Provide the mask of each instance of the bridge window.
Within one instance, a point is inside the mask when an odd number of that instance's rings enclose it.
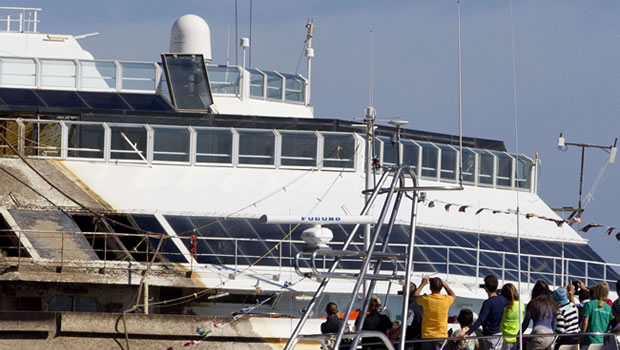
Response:
[[[213,93],[228,94],[236,95],[239,94],[240,76],[240,72],[237,67],[219,66],[208,66],[209,80],[211,87]]]
[[[273,131],[269,130],[238,130],[239,136],[239,164],[274,165],[275,137]]]
[[[517,188],[526,189],[530,189],[531,185],[531,170],[533,165],[532,160],[526,157],[522,156],[518,156],[516,163],[516,175],[515,184]]]
[[[195,128],[196,134],[196,163],[232,163],[233,143],[233,137],[231,129],[209,128]]]
[[[174,105],[181,110],[207,110],[213,101],[203,57],[202,55],[180,55],[164,54],[162,57],[169,87],[169,92]],[[214,85],[223,88],[227,85]],[[219,83],[225,84],[224,81]]]
[[[154,138],[153,151],[153,160],[158,161],[166,161],[189,162],[189,142],[190,134],[188,129],[184,127],[175,128],[171,127],[153,127]]]
[[[476,153],[469,149],[463,147],[463,156],[462,173],[463,181],[470,183],[475,183],[476,159]]]
[[[273,99],[282,100],[283,92],[283,77],[275,72],[264,72],[267,76],[267,99]]]
[[[454,147],[447,145],[440,145],[439,147],[441,150],[441,161],[440,178],[444,180],[456,180],[457,168],[457,162],[458,158],[456,149]]]
[[[487,151],[481,151],[479,154],[478,177],[479,184],[486,185],[493,185],[494,170],[495,162],[495,156]]]
[[[422,161],[421,176],[426,177],[437,178],[438,172],[438,164],[439,148],[434,145],[434,144],[426,142],[419,142],[422,147]]]
[[[245,69],[249,72],[250,86],[250,96],[256,98],[265,98],[265,75],[257,69]]]
[[[512,187],[513,167],[513,158],[506,153],[502,152],[496,152],[497,162],[496,185],[501,186],[508,187]]]
[[[313,132],[280,131],[281,137],[281,164],[291,166],[316,166],[317,144],[317,135]]]
[[[403,156],[403,164],[409,165],[413,168],[416,175],[419,175],[418,167],[420,156],[420,146],[413,141],[409,140],[402,140]]]
[[[382,151],[382,158],[384,165],[396,165],[397,161],[398,144],[393,142],[391,138],[387,137],[379,137],[383,144]]]
[[[285,100],[288,101],[300,102],[304,102],[305,81],[299,75],[287,74],[283,74],[285,78]]]

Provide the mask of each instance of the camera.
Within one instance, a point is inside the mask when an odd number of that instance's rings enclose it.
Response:
[[[485,288],[485,284],[483,283],[484,284],[480,284],[479,287],[480,288],[484,289]]]
[[[578,290],[579,289],[578,284],[578,282],[576,281],[572,281],[572,283],[575,288],[575,290]]]

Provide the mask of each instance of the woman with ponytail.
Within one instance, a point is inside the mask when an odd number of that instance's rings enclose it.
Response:
[[[582,311],[583,321],[582,329],[586,332],[605,332],[613,318],[611,307],[606,303],[609,293],[609,285],[605,282],[601,282],[592,289],[591,292],[592,300],[586,303]],[[604,336],[593,336],[584,336],[582,343],[583,345],[596,344],[603,344]]]

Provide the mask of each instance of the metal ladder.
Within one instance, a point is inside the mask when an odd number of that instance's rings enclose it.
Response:
[[[413,254],[417,214],[418,194],[421,190],[450,190],[455,188],[441,187],[419,187],[414,171],[408,166],[385,168],[375,187],[371,190],[370,197],[363,208],[360,215],[367,215],[372,205],[380,194],[386,195],[377,223],[371,233],[371,242],[367,251],[347,250],[361,224],[356,225],[344,243],[342,250],[318,249],[311,252],[299,251],[295,258],[295,269],[298,274],[305,277],[322,279],[316,291],[286,345],[284,350],[292,350],[301,339],[315,341],[329,337],[331,335],[299,335],[302,329],[323,293],[331,278],[357,280],[346,308],[343,325],[337,333],[331,349],[338,349],[344,338],[351,339],[350,349],[355,349],[361,338],[370,337],[379,337],[388,349],[393,350],[393,346],[385,335],[381,333],[361,330],[373,293],[377,281],[404,281],[404,288],[402,310],[401,340],[399,344],[399,349],[404,350],[409,299],[411,275],[413,267]],[[411,209],[409,225],[409,241],[407,246],[406,253],[394,253],[388,252],[387,248],[403,197],[411,199]],[[369,281],[369,286],[364,298],[356,324],[356,333],[345,333],[347,326],[347,322],[352,312],[358,294],[365,281]],[[359,273],[339,273],[335,272],[341,260],[345,258],[357,257],[362,259],[362,266]],[[387,274],[381,272],[382,263],[385,259],[393,260],[396,265],[398,259],[406,260],[404,276],[393,273]],[[320,271],[316,264],[317,257],[335,257],[334,262],[327,272]],[[311,272],[303,272],[300,263],[303,257],[310,255]],[[381,245],[377,252],[377,244],[379,237],[383,232],[383,237]],[[369,269],[371,261],[375,262],[374,271],[370,274]],[[391,175],[392,179],[389,187],[383,187]],[[405,185],[408,178],[412,183],[411,188]],[[389,214],[389,220],[384,224],[385,219]],[[382,232],[384,225],[387,225],[386,231]],[[406,194],[411,191],[411,195]]]

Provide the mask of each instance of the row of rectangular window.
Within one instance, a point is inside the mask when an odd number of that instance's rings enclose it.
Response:
[[[144,162],[163,162],[284,167],[356,169],[356,151],[363,141],[361,137],[351,133],[204,127],[167,126],[136,124],[118,124],[21,120],[17,121],[5,120],[4,125],[10,132],[23,134],[24,139],[31,140],[23,145],[27,155],[53,157],[62,157]],[[521,155],[517,156],[504,152],[463,148],[463,182],[473,185],[531,190],[534,165],[531,159]],[[454,182],[458,180],[459,164],[458,149],[454,146],[405,139],[401,141],[400,148],[403,164],[411,165],[419,177],[436,181]],[[396,164],[396,144],[389,138],[381,136],[375,139],[375,152],[384,166]],[[66,152],[63,156],[63,146]]]

